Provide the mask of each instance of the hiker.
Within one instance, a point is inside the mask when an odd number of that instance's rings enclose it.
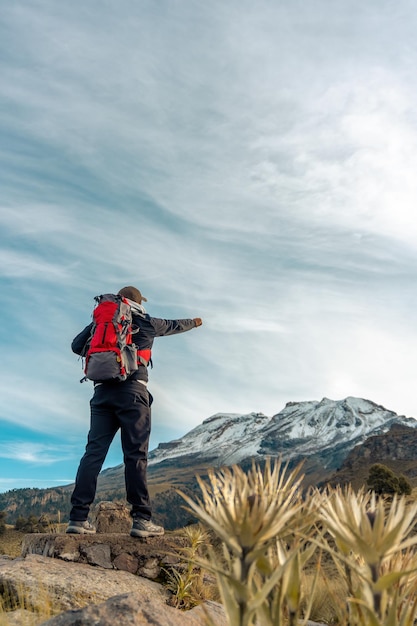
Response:
[[[133,341],[137,348],[138,361],[136,370],[124,380],[108,380],[94,383],[94,394],[90,402],[91,412],[90,428],[85,453],[81,459],[76,477],[75,486],[71,498],[70,520],[66,529],[66,533],[87,534],[95,534],[95,528],[88,520],[89,509],[95,497],[97,479],[114,436],[120,427],[125,469],[125,481],[127,500],[131,506],[131,514],[133,521],[130,535],[134,537],[145,537],[164,534],[164,528],[151,521],[152,510],[147,484],[147,456],[151,423],[151,406],[153,399],[147,388],[148,370],[154,338],[185,332],[202,324],[201,318],[174,320],[154,318],[147,314],[141,302],[148,302],[136,287],[128,286],[121,289],[118,293],[130,306],[133,328],[138,331],[133,336]],[[76,354],[84,356],[90,342],[94,323],[93,321],[79,334],[74,338],[71,347]]]

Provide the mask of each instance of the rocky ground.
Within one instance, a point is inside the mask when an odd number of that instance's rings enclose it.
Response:
[[[97,528],[102,531],[94,535],[32,534],[24,536],[21,556],[0,555],[0,588],[3,610],[0,614],[0,626],[113,626],[118,623],[127,626],[204,626],[209,623],[213,626],[229,626],[223,608],[217,602],[207,601],[187,611],[182,611],[172,606],[172,594],[160,581],[165,568],[181,566],[180,553],[186,539],[179,534],[169,533],[163,536],[143,539],[132,539],[125,526],[131,523],[125,512],[112,503],[104,503],[99,509]]]
[[[0,555],[0,587],[4,609],[0,616],[0,624],[10,626],[38,626],[43,623],[52,626],[113,625],[118,622],[124,625],[183,626],[204,626],[207,613],[215,626],[227,626],[222,606],[210,601],[185,612],[168,605],[172,595],[159,581],[163,568],[173,566],[181,560],[177,550],[184,545],[184,537],[172,533],[142,540],[129,537],[130,519],[124,508],[112,503],[101,503],[96,521],[98,531],[96,535],[31,534],[25,536],[22,545],[21,556]]]

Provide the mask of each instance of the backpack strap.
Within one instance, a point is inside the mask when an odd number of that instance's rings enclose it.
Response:
[[[137,349],[137,353],[138,365],[140,364],[146,366],[150,364],[152,365],[151,353],[151,349]]]

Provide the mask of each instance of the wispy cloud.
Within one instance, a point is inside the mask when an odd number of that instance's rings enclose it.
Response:
[[[74,457],[74,449],[67,445],[54,446],[40,443],[24,441],[1,442],[0,446],[0,458],[5,459],[12,459],[17,462],[29,463],[33,465],[50,465],[66,459]]]
[[[56,281],[65,277],[68,271],[67,268],[59,266],[56,261],[47,262],[35,254],[33,254],[4,249],[0,251],[0,259],[1,273],[4,277],[11,278],[35,278],[44,281]]]
[[[405,414],[417,415],[414,389],[416,236],[414,175],[417,147],[414,12],[406,0],[389,7],[375,1],[343,3],[262,0],[255,6],[221,2],[154,5],[149,2],[111,4],[17,0],[2,8],[0,112],[0,289],[2,359],[0,381],[0,417],[11,427],[32,427],[38,436],[60,435],[79,442],[87,431],[90,385],[80,385],[81,364],[70,350],[71,339],[90,321],[94,295],[136,283],[147,296],[150,314],[167,318],[203,316],[203,328],[181,336],[157,340],[150,388],[155,392],[153,443],[180,435],[212,413],[256,410],[273,415],[288,401],[360,394]],[[54,466],[53,447],[44,454]]]

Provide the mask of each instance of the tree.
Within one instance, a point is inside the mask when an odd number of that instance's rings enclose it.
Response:
[[[15,526],[15,530],[26,533],[43,533],[48,532],[50,526],[50,522],[46,515],[39,518],[35,515],[31,515],[27,518],[20,516],[16,519]]]
[[[4,511],[0,511],[0,534],[4,534],[6,530],[5,520],[6,516],[6,512]]]
[[[370,467],[367,482],[370,489],[380,495],[384,494],[391,495],[395,494],[404,495],[409,495],[412,490],[411,484],[406,477],[402,475],[398,476],[389,468],[382,464],[374,464]]]
[[[24,528],[27,522],[26,518],[22,517],[24,516],[18,516],[15,522],[15,530],[20,531],[24,531]]]

